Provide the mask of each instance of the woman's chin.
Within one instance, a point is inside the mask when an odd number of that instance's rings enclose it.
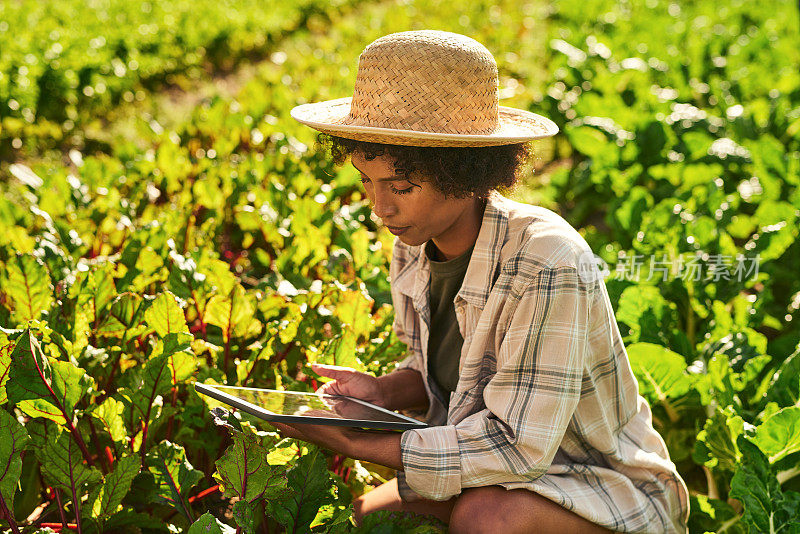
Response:
[[[411,246],[417,246],[425,244],[427,241],[427,239],[420,240],[419,236],[410,235],[406,233],[399,236],[398,237],[399,240],[406,245]]]

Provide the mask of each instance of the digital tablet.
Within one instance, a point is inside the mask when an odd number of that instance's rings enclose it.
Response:
[[[267,421],[293,423],[320,424],[384,430],[404,430],[426,428],[427,424],[352,397],[265,389],[195,383],[196,391]]]

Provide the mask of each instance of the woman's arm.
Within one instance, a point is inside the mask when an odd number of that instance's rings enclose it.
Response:
[[[400,445],[401,433],[358,431],[343,427],[320,425],[298,424],[286,424],[271,422],[270,424],[277,428],[283,436],[307,441],[354,459],[362,460],[389,467],[398,470],[403,470]]]

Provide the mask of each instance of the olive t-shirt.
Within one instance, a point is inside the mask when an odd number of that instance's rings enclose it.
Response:
[[[461,287],[470,259],[473,248],[456,258],[445,261],[436,261],[432,259],[435,253],[435,246],[429,240],[425,247],[430,264],[431,279],[429,297],[431,316],[431,323],[428,347],[428,372],[435,382],[443,395],[444,404],[448,407],[450,394],[455,391],[459,376],[459,364],[463,339],[458,326],[453,301]]]

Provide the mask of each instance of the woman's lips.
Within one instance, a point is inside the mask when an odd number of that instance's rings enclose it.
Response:
[[[407,230],[411,227],[410,226],[402,227],[397,227],[389,226],[387,225],[386,227],[390,232],[396,236],[398,236],[402,234]]]

